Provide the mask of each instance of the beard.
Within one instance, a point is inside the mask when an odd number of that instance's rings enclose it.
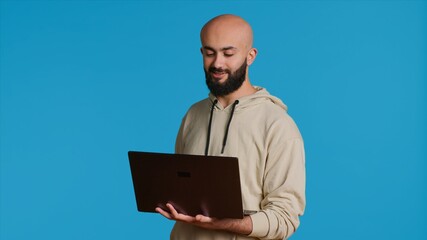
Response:
[[[205,68],[204,70],[206,79],[206,83],[208,88],[213,95],[217,97],[224,96],[228,95],[228,94],[232,93],[241,87],[246,78],[246,73],[247,63],[246,58],[244,62],[233,74],[229,69],[225,69],[210,67],[207,72]],[[213,78],[210,73],[214,73],[216,72],[224,72],[228,74],[228,78],[223,83],[219,83],[219,81]]]

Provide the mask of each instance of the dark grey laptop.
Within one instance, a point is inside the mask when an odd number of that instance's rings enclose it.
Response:
[[[192,216],[199,214],[211,217],[220,218],[243,218],[241,190],[239,172],[238,159],[234,157],[205,156],[195,155],[171,154],[142,152],[128,151],[132,177],[138,211],[145,212],[155,212],[155,207],[160,207],[167,211],[166,203],[170,203],[181,213]]]

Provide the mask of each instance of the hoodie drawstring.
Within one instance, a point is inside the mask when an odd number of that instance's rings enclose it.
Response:
[[[225,146],[226,146],[226,143],[228,135],[229,127],[232,120],[233,114],[234,116],[235,106],[240,102],[237,100],[233,103],[232,108],[232,110],[230,116],[227,126],[225,133],[224,140],[223,138],[223,143],[222,147],[221,154],[223,154]]]
[[[236,105],[240,102],[237,100],[233,103],[229,120],[227,124],[223,141],[222,149],[221,150],[221,154],[223,154],[226,144],[227,141],[229,128],[234,114],[235,109]],[[210,142],[210,137],[212,120],[214,111],[214,109],[218,101],[219,100],[215,99],[212,105],[210,113],[210,117],[209,121],[207,138],[205,152],[205,156],[207,156]]]
[[[210,116],[208,128],[207,141],[205,151],[205,156],[209,155],[208,154],[208,152],[210,141],[211,125],[213,116],[213,112],[216,105],[218,101],[219,100],[215,99],[212,105],[210,113]]]

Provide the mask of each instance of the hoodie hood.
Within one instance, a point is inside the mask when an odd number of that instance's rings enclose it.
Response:
[[[231,108],[227,124],[226,125],[223,141],[222,143],[221,154],[223,154],[227,143],[229,128],[235,112],[244,111],[242,110],[248,109],[262,103],[265,103],[265,101],[269,101],[273,103],[281,108],[285,111],[287,111],[287,107],[280,99],[269,94],[269,93],[266,89],[259,87],[254,87],[258,90],[256,93],[246,96],[236,100],[231,104],[225,108],[221,105],[216,97],[210,93],[209,98],[211,102],[211,105],[209,121],[207,132],[207,136],[205,148],[205,155],[208,155],[209,151],[210,140],[212,121],[214,113],[215,108],[221,111]]]
[[[264,102],[264,101],[268,101],[272,102],[284,110],[287,111],[287,106],[278,98],[274,96],[270,95],[270,94],[265,88],[254,86],[257,91],[256,93],[246,96],[243,97],[238,99],[238,103],[235,107],[235,112],[237,112],[246,109]],[[215,107],[220,110],[223,110],[229,107],[232,107],[233,104],[231,104],[225,108],[222,107],[221,104],[215,104]],[[219,99],[210,93],[209,94],[209,98],[211,101],[213,103]]]

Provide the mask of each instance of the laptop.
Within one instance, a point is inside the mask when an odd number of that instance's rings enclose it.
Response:
[[[242,201],[238,159],[235,157],[209,156],[159,153],[129,151],[128,153],[137,207],[138,211],[145,212],[156,212],[154,208],[159,207],[168,212],[167,203],[171,203],[178,212],[191,216],[202,214],[206,216],[220,219],[227,218],[242,219],[244,214],[242,206]]]

